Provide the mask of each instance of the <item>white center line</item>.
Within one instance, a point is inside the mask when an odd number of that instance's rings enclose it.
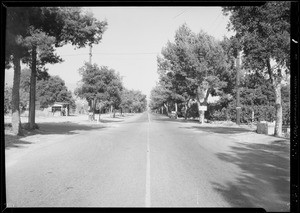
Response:
[[[150,119],[150,116],[148,112],[148,120],[147,137],[147,155],[146,172],[146,186],[145,203],[145,207],[150,207],[151,205],[150,187],[150,153],[149,136]]]

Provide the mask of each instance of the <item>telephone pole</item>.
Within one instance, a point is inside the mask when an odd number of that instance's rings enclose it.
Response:
[[[236,65],[237,70],[236,77],[236,122],[239,126],[240,124],[240,114],[241,110],[240,103],[240,51],[237,52]]]

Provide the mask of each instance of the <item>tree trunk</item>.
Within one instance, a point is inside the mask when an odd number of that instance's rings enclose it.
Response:
[[[96,121],[95,120],[95,116],[96,102],[98,100],[94,99],[93,100],[93,113],[92,117],[93,115],[92,120]]]
[[[237,125],[240,125],[240,116],[241,112],[240,101],[240,51],[238,51],[238,54],[236,60],[237,73],[236,74],[236,121]]]
[[[275,132],[275,136],[282,136],[282,106],[281,101],[282,103],[281,92],[281,84],[282,83],[278,82],[274,85],[275,95],[275,101],[276,115]]]
[[[167,116],[169,112],[168,107],[164,102],[164,106],[166,110],[166,111]]]
[[[113,111],[113,106],[111,104],[110,109],[110,117],[114,116],[112,115]]]
[[[225,110],[226,117],[226,121],[230,121],[230,119],[229,110],[227,106]]]
[[[281,136],[282,134],[282,116],[281,91],[281,74],[278,75],[280,76],[274,77],[273,70],[271,67],[270,60],[270,58],[267,58],[266,62],[267,68],[269,74],[270,80],[273,86],[273,88],[275,92],[275,102],[276,114],[275,131],[274,135],[277,136]],[[278,71],[279,73],[279,70]]]
[[[21,129],[20,110],[19,103],[20,105],[20,98],[19,94],[20,84],[20,74],[21,70],[20,61],[20,57],[16,54],[15,54],[13,59],[14,69],[13,85],[12,94],[12,132],[15,134],[19,135],[23,135],[22,129]]]
[[[98,122],[100,122],[101,112],[101,103],[100,105],[101,101],[99,101],[100,103],[98,105],[98,115],[99,113],[98,118]]]
[[[203,105],[205,106],[207,105],[207,101],[210,91],[210,89],[208,88],[202,88],[199,86],[197,90],[197,99],[196,97],[197,102],[199,117],[199,123],[202,124],[204,123],[204,117],[205,111],[201,110],[200,111],[201,101],[203,101]]]
[[[29,110],[29,117],[28,121],[29,123],[29,127],[30,129],[34,129],[35,125],[35,110],[36,84],[36,59],[37,55],[36,51],[36,47],[33,47],[32,50],[32,64],[31,69],[30,86],[30,93]]]
[[[205,111],[201,110],[200,109],[201,104],[200,101],[197,100],[198,111],[199,115],[199,123],[202,124],[204,123],[204,112]]]
[[[176,102],[175,105],[175,111],[176,115],[175,113],[175,119],[179,118],[178,117],[178,107]]]
[[[187,120],[187,115],[188,107],[188,103],[186,101],[185,106],[184,112],[185,116],[184,114],[185,120]]]

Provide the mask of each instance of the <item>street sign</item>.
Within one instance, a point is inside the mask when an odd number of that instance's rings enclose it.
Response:
[[[207,111],[207,106],[200,106],[197,108],[201,111]]]

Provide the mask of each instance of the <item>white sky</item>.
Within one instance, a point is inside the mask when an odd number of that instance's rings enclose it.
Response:
[[[108,26],[104,34],[101,43],[93,46],[93,52],[92,63],[96,63],[100,66],[107,66],[119,72],[123,78],[124,86],[129,89],[133,89],[140,90],[149,97],[150,91],[158,79],[156,58],[159,53],[168,40],[173,41],[175,32],[181,25],[185,23],[190,27],[193,32],[198,33],[201,29],[220,40],[225,36],[229,37],[232,33],[227,31],[226,26],[229,18],[222,15],[221,7],[94,7],[85,9],[92,11],[98,20],[107,20]],[[72,91],[76,86],[76,84],[81,78],[77,70],[83,66],[84,62],[89,60],[89,48],[74,49],[71,44],[57,49],[57,53],[65,60],[61,64],[48,65],[50,75],[58,75],[64,80],[68,88]],[[5,72],[5,80],[10,86],[12,83],[13,72],[10,70]]]

